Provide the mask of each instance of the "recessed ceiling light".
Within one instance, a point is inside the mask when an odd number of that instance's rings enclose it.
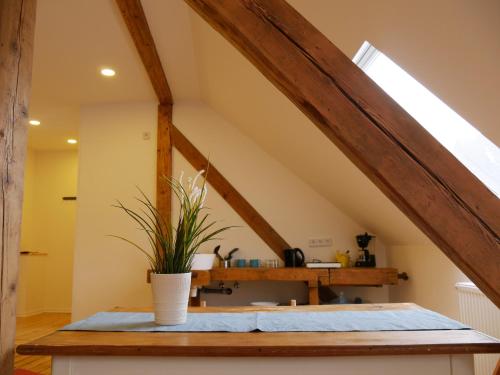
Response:
[[[38,120],[33,119],[29,121],[29,124],[34,126],[38,126],[42,123]]]
[[[77,140],[75,139],[69,139],[68,138],[67,143],[72,144],[76,144],[77,142]]]
[[[116,72],[113,69],[109,68],[104,68],[100,71],[103,76],[110,77],[115,76]]]

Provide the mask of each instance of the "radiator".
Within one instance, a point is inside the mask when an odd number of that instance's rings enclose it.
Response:
[[[467,282],[456,283],[458,295],[460,318],[461,321],[475,329],[494,337],[500,338],[500,311],[473,283]],[[500,354],[483,354],[474,356],[474,363],[475,375],[492,375],[497,362],[500,358]]]

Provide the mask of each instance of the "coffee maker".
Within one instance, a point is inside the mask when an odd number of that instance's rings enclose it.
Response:
[[[355,267],[375,267],[376,265],[375,255],[370,253],[368,249],[368,245],[370,241],[374,237],[365,232],[364,234],[357,235],[356,238],[357,243],[360,248],[360,255],[358,259],[355,263]]]

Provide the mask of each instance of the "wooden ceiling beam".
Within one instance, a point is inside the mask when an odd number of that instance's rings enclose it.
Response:
[[[157,134],[157,157],[156,204],[159,211],[164,217],[170,218],[171,212],[171,191],[163,176],[172,176],[172,146],[175,146],[194,168],[198,170],[205,169],[209,162],[202,154],[172,123],[172,113],[173,101],[167,79],[161,64],[140,0],[116,0],[129,31],[159,100]],[[207,179],[212,186],[254,231],[279,257],[283,259],[283,250],[291,247],[252,206],[211,163]]]
[[[500,201],[428,133],[390,98],[386,95],[323,35],[283,0],[184,0],[197,12],[237,48],[333,142],[487,295],[500,307],[500,240],[498,236]]]
[[[172,162],[172,131],[173,127],[172,120],[172,114],[173,106],[168,104],[159,104],[157,118],[157,160],[156,171],[156,207],[167,223],[170,223],[172,208],[172,190],[166,178],[172,176],[173,163]]]
[[[171,217],[172,205],[172,191],[166,179],[172,177],[172,142],[171,137],[172,127],[173,99],[169,85],[160,59],[140,0],[116,0],[124,21],[134,42],[137,51],[142,61],[154,89],[159,102],[157,117],[157,153],[156,176],[156,206],[162,216],[169,222]]]
[[[173,104],[173,99],[169,85],[160,59],[142,6],[140,0],[116,0],[125,22],[131,36],[158,98],[160,104]]]

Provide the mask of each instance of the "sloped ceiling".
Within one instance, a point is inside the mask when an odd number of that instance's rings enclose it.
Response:
[[[116,5],[113,0],[42,0],[37,2],[37,13],[30,117],[42,120],[42,126],[30,128],[30,147],[37,149],[66,149],[71,147],[64,141],[69,137],[76,137],[78,133],[79,107],[84,104],[156,100],[154,92]],[[153,34],[174,96],[177,100],[199,98],[199,94],[188,8],[182,1],[144,0],[144,7],[150,21],[155,24]],[[98,73],[102,67],[111,67],[117,71],[116,77],[104,78]]]
[[[427,240],[414,225],[379,191],[371,181],[367,178],[282,94],[263,76],[233,47],[201,19],[194,15],[193,23],[196,40],[196,48],[203,98],[215,109],[236,126],[260,145],[265,150],[309,184],[317,191],[359,223],[382,237],[385,243],[423,243]]]
[[[142,0],[154,39],[176,101],[202,99],[279,161],[330,201],[358,222],[380,236],[386,244],[423,244],[429,241],[375,186],[233,47],[196,15],[180,0]],[[500,59],[500,8],[495,0],[486,0],[480,4],[464,0],[423,1],[412,4],[395,0],[375,2],[368,0],[291,0],[292,4],[347,54],[351,57],[365,39],[389,55],[495,141],[500,141],[498,125],[498,88],[500,84],[497,63]],[[155,100],[155,96],[131,39],[113,0],[44,0],[38,2],[33,77],[33,92],[30,116],[41,119],[42,127],[30,129],[30,146],[41,149],[59,149],[68,147],[63,140],[78,133],[79,107],[83,104]],[[112,66],[118,73],[114,79],[105,79],[98,74],[101,66]]]
[[[492,1],[473,5],[469,2],[447,0],[438,3],[428,0],[411,4],[395,0],[375,2],[367,0],[291,0],[290,3],[315,25],[349,56],[353,56],[364,40],[368,40],[395,60],[493,140],[500,141],[497,117],[498,94],[491,84],[491,79],[500,86],[500,75],[496,62],[500,57],[498,38],[500,34],[498,5]],[[236,50],[196,14],[192,14],[195,48],[203,99],[272,155],[334,204],[363,225],[381,236],[387,244],[425,244],[429,241],[336,147]],[[493,48],[481,55],[480,49],[490,44]],[[487,78],[479,71],[488,72]]]

